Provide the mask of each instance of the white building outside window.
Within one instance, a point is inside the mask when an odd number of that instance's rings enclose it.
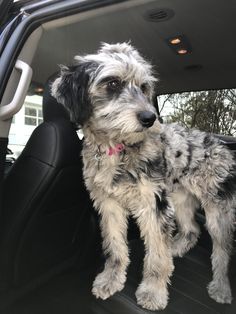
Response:
[[[12,151],[17,158],[22,151],[34,129],[41,123],[43,122],[42,113],[42,96],[34,95],[32,96],[26,96],[24,104],[19,112],[13,118],[9,136],[9,144],[8,146]]]
[[[37,105],[30,103],[26,102],[24,105],[25,109],[25,125],[28,125],[37,126],[43,121],[42,118],[42,108]]]

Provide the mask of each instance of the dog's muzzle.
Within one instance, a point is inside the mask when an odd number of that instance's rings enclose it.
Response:
[[[154,123],[157,117],[156,116],[153,112],[149,111],[142,111],[137,114],[138,119],[142,126],[147,128],[151,127]]]

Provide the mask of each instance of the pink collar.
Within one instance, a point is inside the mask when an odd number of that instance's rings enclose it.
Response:
[[[121,144],[116,144],[115,147],[109,147],[106,153],[108,156],[117,155],[121,153],[123,150],[124,152],[125,146],[124,144],[120,143]]]
[[[102,153],[100,150],[100,146],[98,146],[97,153],[96,153],[94,158],[96,158],[94,159],[98,162],[98,166],[101,159],[102,159],[102,155],[105,154],[109,156],[121,154],[120,153],[125,150],[125,145],[121,143],[122,144],[116,144],[115,147],[109,147],[106,152]]]

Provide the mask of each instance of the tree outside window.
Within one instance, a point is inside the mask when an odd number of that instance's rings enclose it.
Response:
[[[160,96],[158,97],[158,101],[160,113],[163,118],[165,123],[177,122],[188,128],[196,128],[206,132],[231,136],[236,136],[236,89],[224,89],[222,90],[214,90],[194,92],[187,92],[179,94],[172,94]]]

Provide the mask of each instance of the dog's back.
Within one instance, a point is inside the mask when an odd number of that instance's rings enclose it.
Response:
[[[212,198],[223,198],[221,197],[232,199],[236,194],[236,161],[234,155],[227,147],[220,143],[219,139],[212,135],[195,129],[188,130],[177,124],[162,125],[161,137],[165,145],[165,154],[168,166],[167,175],[175,182],[180,182],[194,194],[202,193],[210,190]]]

